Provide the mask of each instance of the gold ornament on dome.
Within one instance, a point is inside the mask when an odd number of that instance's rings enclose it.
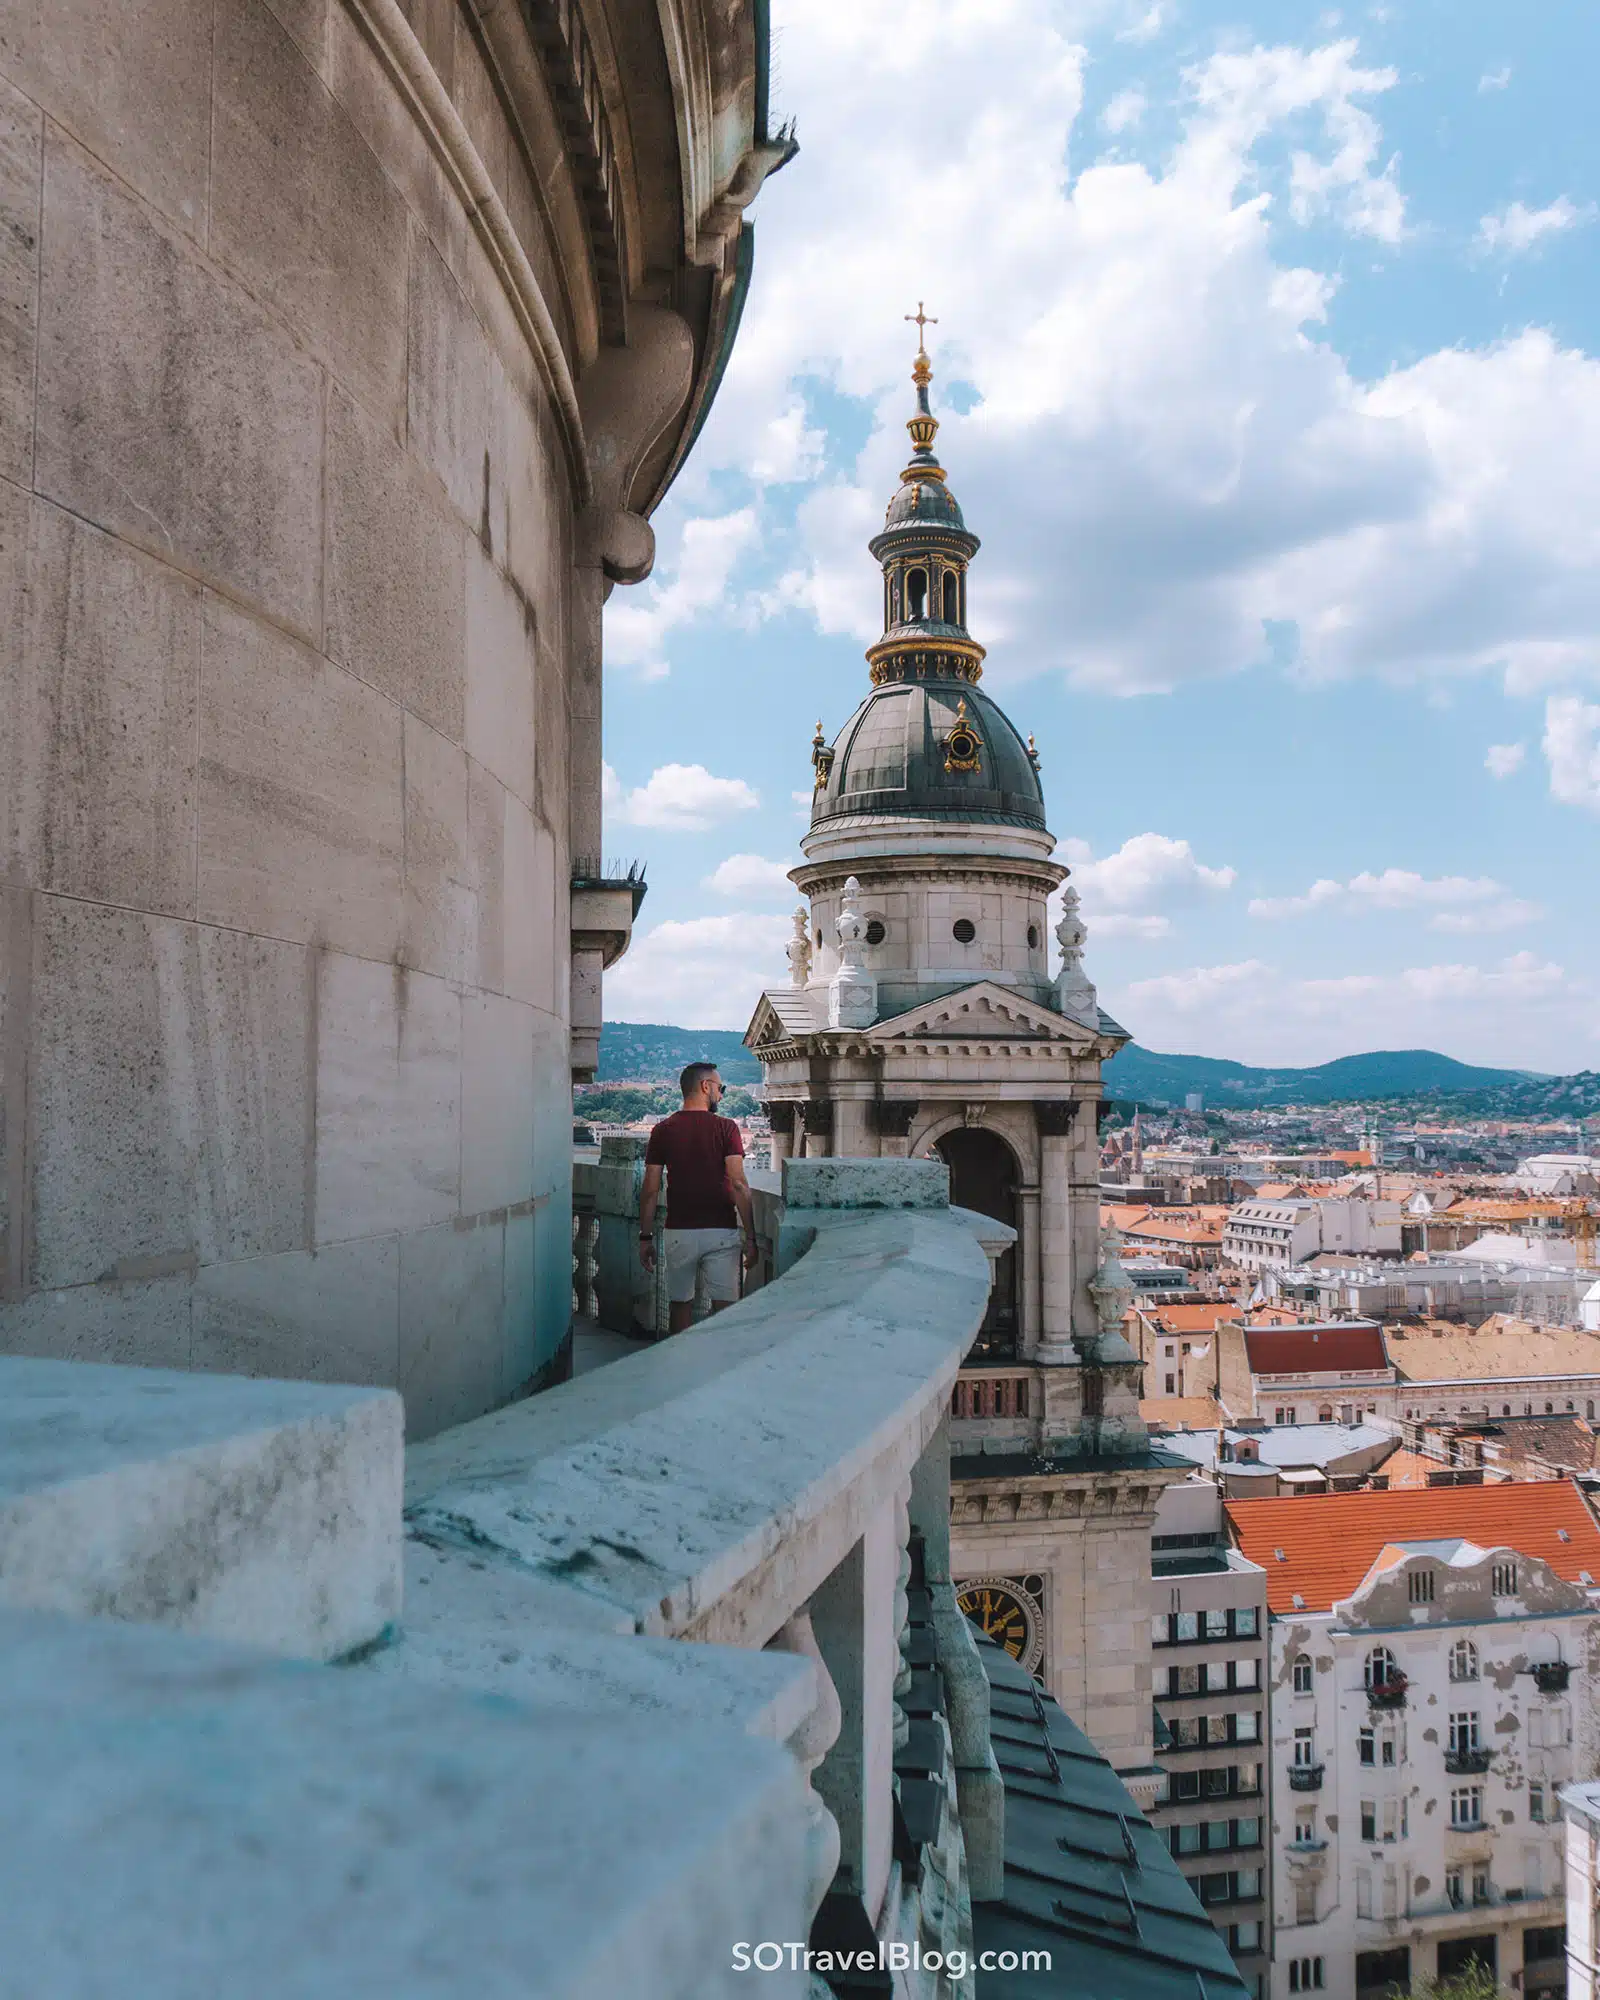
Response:
[[[967,717],[965,700],[962,696],[959,701],[955,725],[945,740],[946,757],[944,767],[946,772],[976,771],[980,765],[982,742]]]

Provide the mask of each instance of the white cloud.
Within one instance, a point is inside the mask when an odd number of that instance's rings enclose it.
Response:
[[[1160,0],[1155,0],[1155,4],[1151,4],[1134,20],[1117,34],[1118,41],[1139,44],[1148,43],[1158,36],[1163,25],[1165,9]]]
[[[1392,974],[1357,973],[1336,978],[1300,978],[1260,959],[1188,969],[1136,982],[1102,996],[1116,1017],[1132,1024],[1142,1045],[1176,1051],[1196,1050],[1264,1064],[1309,1064],[1368,1049],[1439,1048],[1462,1059],[1498,1066],[1534,1066],[1567,1072],[1592,1062],[1596,1032],[1593,994],[1559,965],[1522,951],[1488,967],[1451,963],[1412,967]]]
[[[1248,915],[1271,920],[1307,914],[1317,910],[1350,914],[1371,910],[1412,912],[1429,911],[1428,928],[1455,933],[1477,933],[1503,930],[1544,916],[1542,906],[1510,895],[1503,885],[1491,878],[1451,876],[1428,878],[1414,872],[1390,867],[1378,874],[1363,871],[1345,883],[1322,877],[1302,895],[1250,900]]]
[[[1237,877],[1232,866],[1212,867],[1199,862],[1188,841],[1149,832],[1128,838],[1116,851],[1096,861],[1088,844],[1080,839],[1064,840],[1059,851],[1072,870],[1071,879],[1082,899],[1086,917],[1096,935],[1162,936],[1170,927],[1161,911],[1195,905],[1207,895],[1227,890]]]
[[[704,880],[703,885],[721,895],[748,900],[770,902],[773,898],[794,899],[798,893],[787,878],[790,864],[747,853],[738,853],[728,857]]]
[[[608,766],[603,771],[603,809],[614,822],[636,826],[685,831],[703,830],[726,818],[759,805],[759,794],[742,779],[713,776],[703,765],[670,763],[657,768],[644,785],[625,792]]]
[[[1485,767],[1496,779],[1502,779],[1514,774],[1522,767],[1526,756],[1526,745],[1519,743],[1490,745],[1485,757]]]
[[[1578,206],[1565,194],[1542,209],[1530,209],[1518,199],[1501,211],[1485,215],[1481,220],[1477,238],[1479,247],[1487,254],[1524,255],[1547,237],[1567,231],[1592,219],[1595,211],[1592,205]]]
[[[608,1019],[670,1022],[687,1027],[745,1028],[762,987],[789,983],[784,948],[793,931],[788,916],[746,911],[731,914],[661,922],[635,940],[626,956],[605,978],[605,1011]]]
[[[1600,813],[1600,705],[1589,704],[1575,695],[1548,698],[1542,747],[1548,765],[1550,795],[1561,803],[1578,805]]]
[[[1143,91],[1134,86],[1120,91],[1109,100],[1101,115],[1100,123],[1108,133],[1116,135],[1132,129],[1140,123],[1147,107],[1147,101]]]
[[[757,541],[758,521],[754,507],[745,507],[721,516],[691,519],[684,524],[674,561],[659,567],[646,584],[615,592],[604,610],[604,639],[607,664],[632,668],[647,680],[667,675],[666,642],[675,629],[727,604],[730,580],[740,557]],[[764,427],[762,448],[782,449],[772,442],[787,421],[787,410]]]
[[[1512,77],[1511,67],[1507,65],[1493,71],[1482,74],[1478,80],[1477,89],[1480,94],[1501,91],[1508,87]]]
[[[973,574],[972,615],[998,689],[1019,671],[1059,671],[1079,685],[1130,694],[1259,664],[1269,626],[1301,676],[1504,673],[1513,692],[1600,677],[1600,578],[1586,528],[1600,513],[1600,364],[1536,329],[1490,346],[1446,348],[1372,382],[1355,378],[1321,331],[1338,275],[1306,267],[1289,219],[1322,216],[1385,245],[1404,235],[1403,190],[1378,120],[1392,72],[1361,61],[1356,43],[1227,52],[1185,73],[1178,142],[1160,162],[1079,158],[1083,67],[1075,23],[1047,0],[886,0],[867,9],[781,3],[785,108],[799,112],[807,139],[804,170],[779,176],[761,196],[762,264],[723,389],[683,484],[703,497],[750,464],[750,441],[814,379],[868,407],[871,434],[854,464],[816,484],[778,555],[787,574],[762,602],[807,613],[823,631],[871,638],[879,627],[880,579],[864,548],[904,461],[909,352],[901,315],[920,294],[933,306],[934,397],[953,486],[986,545]],[[963,115],[920,171],[916,211],[902,209],[903,135],[881,105],[938,98],[953,73],[961,75]],[[978,401],[958,420],[942,400],[956,375]]]

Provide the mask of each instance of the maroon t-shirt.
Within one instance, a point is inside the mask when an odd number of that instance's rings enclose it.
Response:
[[[685,1110],[659,1121],[650,1134],[645,1158],[647,1165],[659,1165],[667,1169],[667,1227],[674,1229],[733,1228],[739,1224],[727,1177],[726,1158],[744,1153],[738,1124],[714,1113]]]

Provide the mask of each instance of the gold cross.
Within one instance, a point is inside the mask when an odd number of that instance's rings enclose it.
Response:
[[[919,348],[925,345],[923,330],[926,324],[939,324],[937,318],[925,315],[924,302],[919,299],[919,309],[917,315],[904,315],[905,321],[917,323],[919,330]]]

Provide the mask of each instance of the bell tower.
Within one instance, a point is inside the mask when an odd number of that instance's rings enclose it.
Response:
[[[868,650],[869,692],[830,742],[819,723],[811,748],[814,785],[810,825],[791,878],[801,893],[787,984],[763,992],[745,1039],[762,1063],[777,1155],[940,1156],[950,1168],[952,1201],[1007,1222],[1016,1239],[1000,1258],[986,1323],[956,1387],[952,1418],[952,1558],[974,1583],[973,1602],[1021,1605],[1031,1620],[1026,1659],[1129,1779],[1146,1770],[1150,1756],[1149,1529],[1160,1488],[1187,1469],[1151,1450],[1138,1407],[1140,1365],[1121,1332],[1129,1283],[1099,1239],[1098,1127],[1103,1065],[1128,1036],[1102,1009],[1082,961],[1087,932],[1070,886],[1057,930],[1061,969],[1051,973],[1047,911],[1067,875],[1045,817],[1038,751],[982,687],[985,651],[969,627],[969,578],[979,548],[937,453],[931,363],[919,337],[910,455],[869,550],[883,573],[883,632]]]

